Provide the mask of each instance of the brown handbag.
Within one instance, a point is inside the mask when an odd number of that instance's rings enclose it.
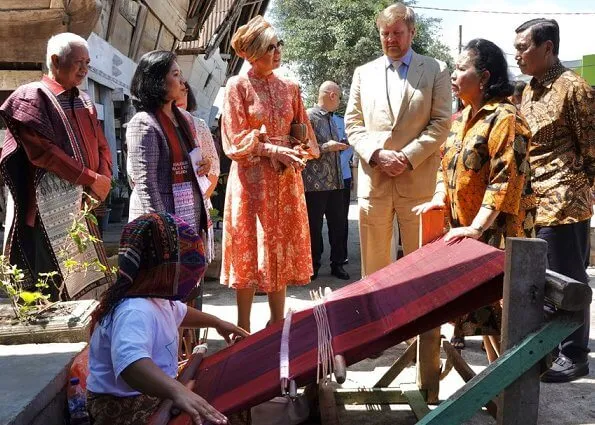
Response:
[[[291,125],[290,132],[290,136],[296,139],[301,143],[306,143],[307,139],[307,128],[305,123],[297,122],[298,121],[293,121]]]

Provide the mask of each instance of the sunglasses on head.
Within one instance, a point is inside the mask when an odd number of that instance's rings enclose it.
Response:
[[[274,44],[270,44],[267,48],[267,52],[270,53],[274,51],[275,50],[280,51],[283,46],[284,46],[284,42],[283,40],[279,40],[276,45]]]

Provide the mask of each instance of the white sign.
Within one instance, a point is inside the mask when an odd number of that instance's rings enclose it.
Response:
[[[113,89],[121,88],[126,95],[130,95],[130,84],[134,73],[136,69],[137,64],[96,34],[92,32],[87,41],[89,46],[90,62],[88,77],[97,82]]]
[[[103,104],[95,103],[94,103],[97,113],[97,119],[103,121],[104,119],[104,109]]]

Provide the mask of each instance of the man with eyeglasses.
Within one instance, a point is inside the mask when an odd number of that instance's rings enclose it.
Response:
[[[339,131],[332,115],[340,105],[341,97],[341,88],[335,82],[326,81],[319,88],[318,104],[307,111],[320,148],[320,157],[307,162],[306,167],[302,172],[309,222],[313,267],[312,281],[317,278],[321,262],[323,247],[322,233],[323,219],[326,215],[329,236],[330,248],[331,274],[339,279],[346,280],[350,279],[349,274],[344,270],[343,265],[345,259],[346,245],[344,205],[343,194],[344,183],[341,167],[340,152],[347,149],[349,145],[340,142]]]
[[[548,241],[547,267],[586,284],[590,281],[585,270],[589,264],[590,246],[590,219],[592,215],[592,200],[591,189],[595,181],[595,92],[583,78],[561,64],[558,58],[559,46],[559,26],[554,19],[534,19],[524,23],[516,29],[515,47],[516,51],[515,59],[522,73],[533,77],[523,93],[521,104],[521,111],[530,126],[533,137],[530,146],[531,184],[538,201],[536,224],[537,237]],[[551,368],[542,375],[542,382],[567,382],[589,374],[588,353],[590,310],[588,306],[583,312],[584,324],[559,345],[559,354]]]
[[[436,172],[440,159],[438,150],[448,135],[451,117],[451,94],[449,73],[445,64],[435,59],[417,54],[410,48],[415,34],[415,15],[412,9],[401,3],[395,3],[378,14],[377,23],[384,56],[357,68],[354,73],[345,119],[348,140],[359,156],[358,188],[359,219],[363,277],[388,265],[391,261],[391,238],[393,234],[393,220],[396,216],[402,239],[403,249],[405,256],[419,247],[419,218],[411,210],[414,206],[431,198],[435,187]]]

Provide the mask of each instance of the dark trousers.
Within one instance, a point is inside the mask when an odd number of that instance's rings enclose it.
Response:
[[[548,268],[554,271],[565,275],[588,285],[589,280],[586,270],[589,264],[590,244],[590,219],[576,223],[547,227],[541,227],[537,229],[537,237],[545,240],[548,244],[547,258]],[[588,307],[583,310],[584,324],[563,341],[559,347],[561,353],[575,362],[582,362],[587,360],[590,323],[590,308]]]
[[[349,178],[344,180],[344,189],[342,189],[343,195],[343,206],[344,210],[343,212],[345,219],[344,232],[345,244],[344,259],[348,259],[348,253],[347,249],[348,243],[348,236],[349,224],[348,219],[349,209],[351,197],[351,183],[353,179]]]
[[[331,265],[341,265],[345,257],[346,248],[345,229],[345,223],[346,219],[344,212],[343,189],[335,190],[306,192],[305,195],[308,213],[313,267],[316,271],[320,268],[323,249],[322,233],[323,221],[323,217],[326,216],[329,233],[329,242],[331,250],[330,255]]]
[[[21,239],[20,244],[23,249],[24,259],[28,264],[32,276],[33,281],[28,283],[25,289],[34,290],[34,286],[41,277],[39,273],[47,273],[55,271],[51,248],[48,244],[41,227],[39,219],[36,219],[36,226],[32,228],[23,223],[21,228]],[[59,292],[58,288],[61,282],[60,277],[54,277],[52,282],[48,282],[50,287],[42,292],[49,294],[52,301],[60,301],[58,298]],[[14,249],[18,249],[15,243]]]

